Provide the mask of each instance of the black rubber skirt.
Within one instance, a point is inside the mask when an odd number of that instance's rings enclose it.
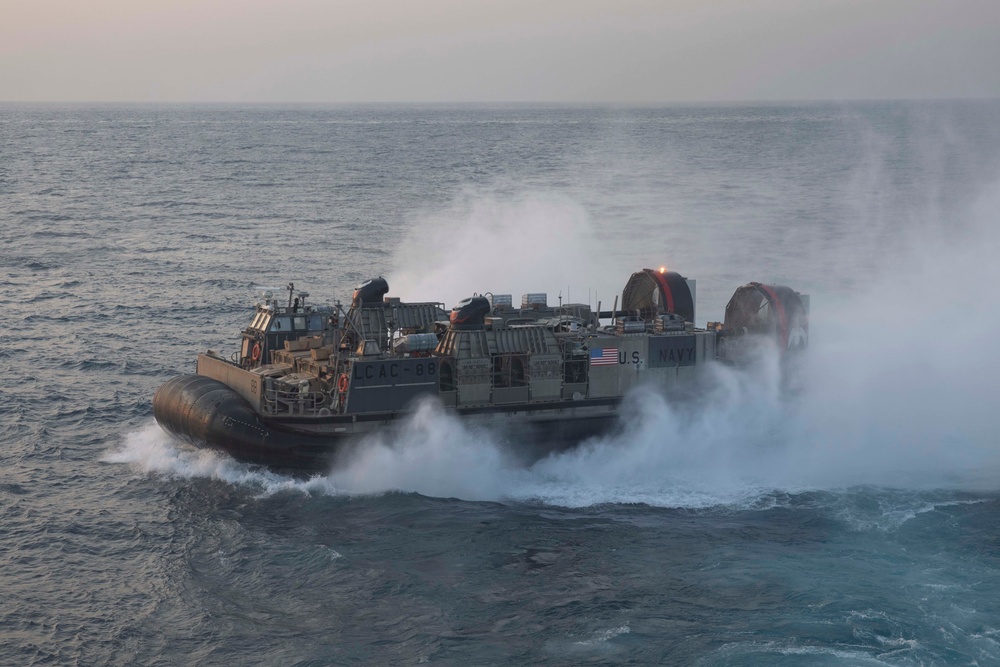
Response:
[[[272,467],[304,471],[321,471],[329,468],[346,442],[345,438],[304,435],[280,430],[262,421],[247,402],[228,386],[218,381],[198,375],[183,375],[170,380],[160,387],[154,396],[153,405],[155,419],[164,430],[182,440],[193,445],[221,450],[240,460]]]

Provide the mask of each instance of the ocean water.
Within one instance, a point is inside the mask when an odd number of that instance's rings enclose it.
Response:
[[[312,107],[0,105],[0,665],[674,664],[695,665],[1000,665],[1000,315],[1000,101],[648,107]],[[293,280],[315,304],[347,298],[356,282],[383,274],[397,296],[454,303],[473,292],[536,292],[608,308],[632,271],[665,265],[697,280],[697,322],[720,319],[732,290],[750,280],[785,283],[812,296],[811,348],[794,393],[786,392],[767,358],[751,368],[717,369],[712,389],[694,405],[671,405],[652,395],[630,396],[625,433],[522,468],[510,463],[501,434],[477,431],[424,404],[397,438],[372,441],[350,465],[307,480],[284,476],[173,442],[152,420],[151,395],[164,380],[192,369],[199,350],[233,351],[254,299]]]

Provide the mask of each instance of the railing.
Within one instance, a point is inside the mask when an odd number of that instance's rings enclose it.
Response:
[[[328,400],[328,395],[322,392],[305,392],[294,389],[289,390],[267,388],[264,392],[262,409],[266,414],[275,415],[281,415],[324,416],[332,411]]]

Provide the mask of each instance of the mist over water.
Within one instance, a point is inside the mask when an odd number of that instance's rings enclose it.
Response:
[[[812,339],[806,368],[808,388],[800,404],[796,439],[802,446],[789,458],[798,466],[813,465],[818,479],[873,484],[996,488],[1000,478],[997,438],[1000,417],[992,406],[1000,392],[1000,350],[991,342],[1000,322],[996,287],[1000,269],[994,255],[1000,244],[1000,183],[995,182],[968,207],[965,219],[945,221],[934,230],[921,230],[905,240],[905,251],[886,258],[884,272],[874,277],[872,284],[827,306],[815,298],[811,325]]]
[[[419,217],[396,249],[389,278],[390,287],[405,300],[441,299],[447,308],[476,292],[509,293],[518,303],[522,293],[546,291],[551,303],[590,302],[596,308],[598,298],[603,298],[603,309],[610,310],[615,293],[622,289],[617,284],[635,268],[615,265],[602,257],[601,246],[592,218],[582,204],[565,195],[527,192],[507,195],[468,192],[440,213]]]

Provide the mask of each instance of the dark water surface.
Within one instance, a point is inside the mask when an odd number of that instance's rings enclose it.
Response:
[[[1000,664],[1000,358],[997,286],[1000,282],[1000,102],[646,108],[422,107],[0,106],[0,557],[0,664],[535,664],[860,665]],[[502,435],[474,431],[426,405],[396,440],[376,442],[346,468],[303,481],[173,443],[152,421],[151,396],[162,381],[191,369],[199,350],[231,351],[259,292],[293,281],[317,302],[345,299],[356,282],[381,273],[398,296],[454,302],[474,292],[540,292],[609,305],[633,269],[664,264],[698,280],[698,322],[720,318],[731,291],[748,280],[783,281],[813,296],[812,346],[798,394],[784,392],[771,365],[718,370],[716,387],[695,406],[668,405],[655,395],[631,397],[626,436],[597,441],[524,470],[507,463]]]

